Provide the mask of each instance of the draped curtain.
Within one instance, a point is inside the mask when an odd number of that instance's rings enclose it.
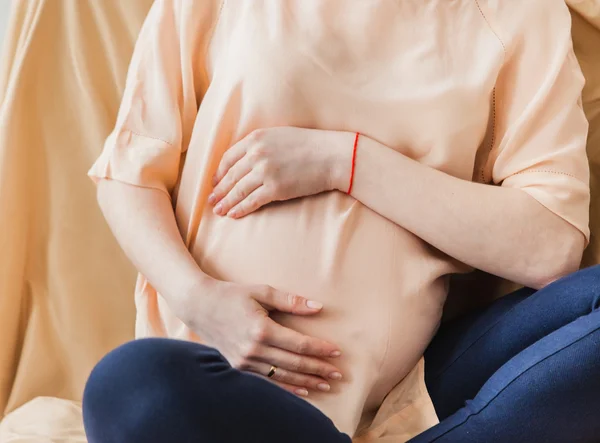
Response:
[[[86,177],[86,170],[100,152],[103,140],[113,125],[136,35],[152,0],[21,0],[13,2],[0,70],[0,411],[6,413],[37,396],[46,395],[79,400],[87,374],[96,361],[111,348],[133,337],[134,306],[132,296],[135,273],[113,239],[97,207],[94,188]]]

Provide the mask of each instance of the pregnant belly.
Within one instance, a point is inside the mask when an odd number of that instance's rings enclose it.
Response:
[[[344,381],[332,384],[332,391],[326,394],[311,392],[309,401],[329,416],[340,429],[352,435],[365,409],[377,406],[385,394],[409,372],[421,356],[438,322],[443,300],[438,290],[430,291],[448,267],[443,261],[433,257],[430,249],[416,237],[342,193],[329,193],[271,205],[238,221],[215,216],[209,210],[205,212],[192,252],[203,270],[216,278],[239,283],[264,284],[322,302],[325,310],[315,317],[298,317],[281,314],[272,315],[277,322],[306,334],[328,340],[340,346],[344,356],[334,362],[344,372]]]

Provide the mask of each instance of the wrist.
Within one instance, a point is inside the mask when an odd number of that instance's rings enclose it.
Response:
[[[204,273],[199,273],[195,278],[186,283],[179,292],[172,300],[172,308],[176,316],[188,326],[195,326],[202,317],[203,313],[210,312],[213,298],[217,288],[222,282]]]
[[[340,191],[346,193],[348,191],[352,177],[352,172],[353,150],[356,133],[348,132],[335,132],[336,137],[330,145],[332,155],[330,161],[329,170],[329,174],[331,182],[331,189]]]

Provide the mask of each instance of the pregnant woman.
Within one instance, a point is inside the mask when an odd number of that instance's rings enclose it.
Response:
[[[579,98],[584,80],[572,51],[569,13],[562,0],[247,0],[156,0],[144,25],[133,57],[116,126],[89,175],[97,182],[100,205],[121,246],[140,271],[136,294],[138,340],[110,352],[93,371],[84,394],[84,419],[90,443],[239,442],[284,443],[403,442],[417,435],[415,442],[560,442],[566,422],[574,425],[569,434],[587,442],[599,427],[589,414],[599,409],[598,370],[598,270],[592,269],[560,280],[577,269],[588,236],[589,191],[585,149],[587,126]],[[423,355],[439,327],[450,274],[483,270],[529,287],[456,326],[444,326],[429,349],[424,372]]]

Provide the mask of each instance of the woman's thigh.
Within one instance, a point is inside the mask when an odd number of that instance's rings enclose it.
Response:
[[[600,307],[600,265],[580,271],[558,281],[536,292],[530,289],[520,290],[497,301],[488,307],[442,326],[426,352],[426,383],[440,419],[446,418],[464,406],[465,402],[473,398],[492,375],[513,357],[546,336],[581,317],[593,312]]]
[[[307,442],[348,443],[350,438],[336,429],[330,420],[310,404],[260,377],[238,371],[232,368],[218,351],[196,343],[165,339],[143,339],[126,344],[108,354],[94,369],[86,386],[83,403],[85,427],[90,443],[163,443],[169,441],[203,443],[259,442],[264,443],[303,443]]]
[[[465,406],[441,421],[441,423],[413,439],[410,443],[529,443],[533,442],[556,443],[596,443],[600,434],[600,346],[600,310],[596,310],[547,335],[512,358],[491,376],[471,401],[467,401]]]
[[[426,377],[427,385],[441,420],[440,424],[410,441],[415,443],[522,442],[540,441],[549,442],[596,442],[600,431],[600,378],[594,375],[600,373],[600,266],[578,272],[558,281],[537,292],[526,289],[507,296],[485,309],[448,324],[441,328],[426,354]]]

